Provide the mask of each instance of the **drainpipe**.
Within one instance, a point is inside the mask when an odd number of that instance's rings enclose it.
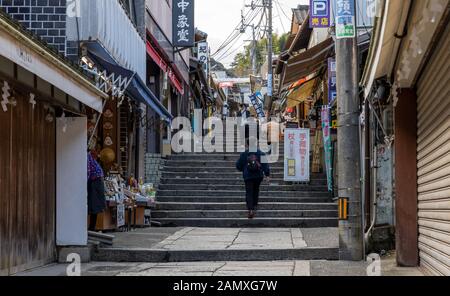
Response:
[[[366,232],[364,236],[365,244],[368,245],[370,237],[371,237],[372,231],[376,223],[377,209],[377,157],[376,140],[375,131],[372,131],[373,149],[373,152],[371,168],[372,175],[371,176],[372,183],[371,186],[372,191],[371,206],[372,206],[370,214],[371,220],[369,229]],[[374,123],[374,114],[375,110],[371,109],[371,122]],[[376,122],[375,124],[374,130],[376,127]]]
[[[370,159],[371,161],[370,153],[371,149],[370,142],[370,109],[369,104],[366,100],[364,108],[365,120],[364,124],[365,128],[364,133],[364,160],[363,164],[364,170],[364,196],[365,228],[366,233],[370,226],[371,217],[370,213],[371,207],[370,199],[371,193],[371,169],[370,171],[371,164]]]

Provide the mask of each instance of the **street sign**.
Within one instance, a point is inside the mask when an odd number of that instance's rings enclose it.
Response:
[[[331,106],[336,99],[337,95],[337,83],[336,66],[336,62],[335,58],[329,58],[328,61],[328,104]]]
[[[310,19],[310,28],[326,28],[330,26],[330,5],[329,0],[310,0],[310,8],[311,6],[310,14],[311,12]]]
[[[198,53],[197,57],[199,61],[199,63],[203,65],[203,68],[206,75],[206,77],[208,77],[208,73],[209,55],[209,47],[207,42],[201,42],[199,43],[198,44]]]
[[[284,180],[290,182],[310,182],[310,129],[295,129],[285,128],[285,151],[284,174]]]
[[[355,6],[355,0],[336,0],[336,39],[355,38],[356,36],[356,29]]]
[[[259,119],[265,118],[265,115],[262,102],[262,94],[258,92],[257,93],[250,95],[250,100],[257,114]]]
[[[172,14],[173,30],[173,47],[194,47],[195,41],[194,9],[194,0],[173,0]]]

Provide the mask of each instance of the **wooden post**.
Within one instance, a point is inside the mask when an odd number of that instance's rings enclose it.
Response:
[[[417,181],[417,99],[415,89],[402,89],[399,91],[398,102],[395,111],[395,177],[396,183],[395,187],[396,197],[396,238],[397,262],[399,266],[411,267],[418,266],[419,261],[418,246],[418,204]]]

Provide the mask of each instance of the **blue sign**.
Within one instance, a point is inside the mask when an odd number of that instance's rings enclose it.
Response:
[[[377,0],[356,0],[356,24],[357,28],[361,28],[365,30],[372,28],[374,24],[374,20],[376,16],[376,12]],[[335,19],[337,7],[336,5],[336,1],[331,1],[331,26],[335,26]]]
[[[262,100],[262,95],[260,92],[256,92],[256,93],[249,96],[253,106],[259,118],[265,118],[265,114],[263,109]]]
[[[355,0],[336,0],[336,12],[335,10],[336,18],[336,39],[352,38],[356,38],[356,29],[355,6]]]
[[[329,58],[328,61],[328,102],[330,106],[333,104],[336,99],[337,95],[337,85],[336,64],[336,60],[333,58]]]
[[[310,0],[310,28],[326,28],[330,26],[330,4],[328,0]]]

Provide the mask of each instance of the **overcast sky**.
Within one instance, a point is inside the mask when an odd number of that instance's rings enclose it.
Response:
[[[211,52],[215,52],[222,43],[233,30],[240,21],[241,17],[241,11],[244,7],[244,4],[250,4],[252,0],[197,0],[195,4],[196,6],[196,27],[202,31],[208,33],[208,38],[211,48]],[[274,20],[274,31],[280,34],[289,31],[292,14],[291,9],[296,7],[300,4],[308,4],[310,0],[274,0],[273,16]],[[232,61],[236,53],[242,51],[244,45],[249,43],[243,41],[251,38],[251,28],[248,28],[247,33],[242,35],[239,41],[234,44],[230,50],[221,57],[218,54],[221,62],[228,66]]]

